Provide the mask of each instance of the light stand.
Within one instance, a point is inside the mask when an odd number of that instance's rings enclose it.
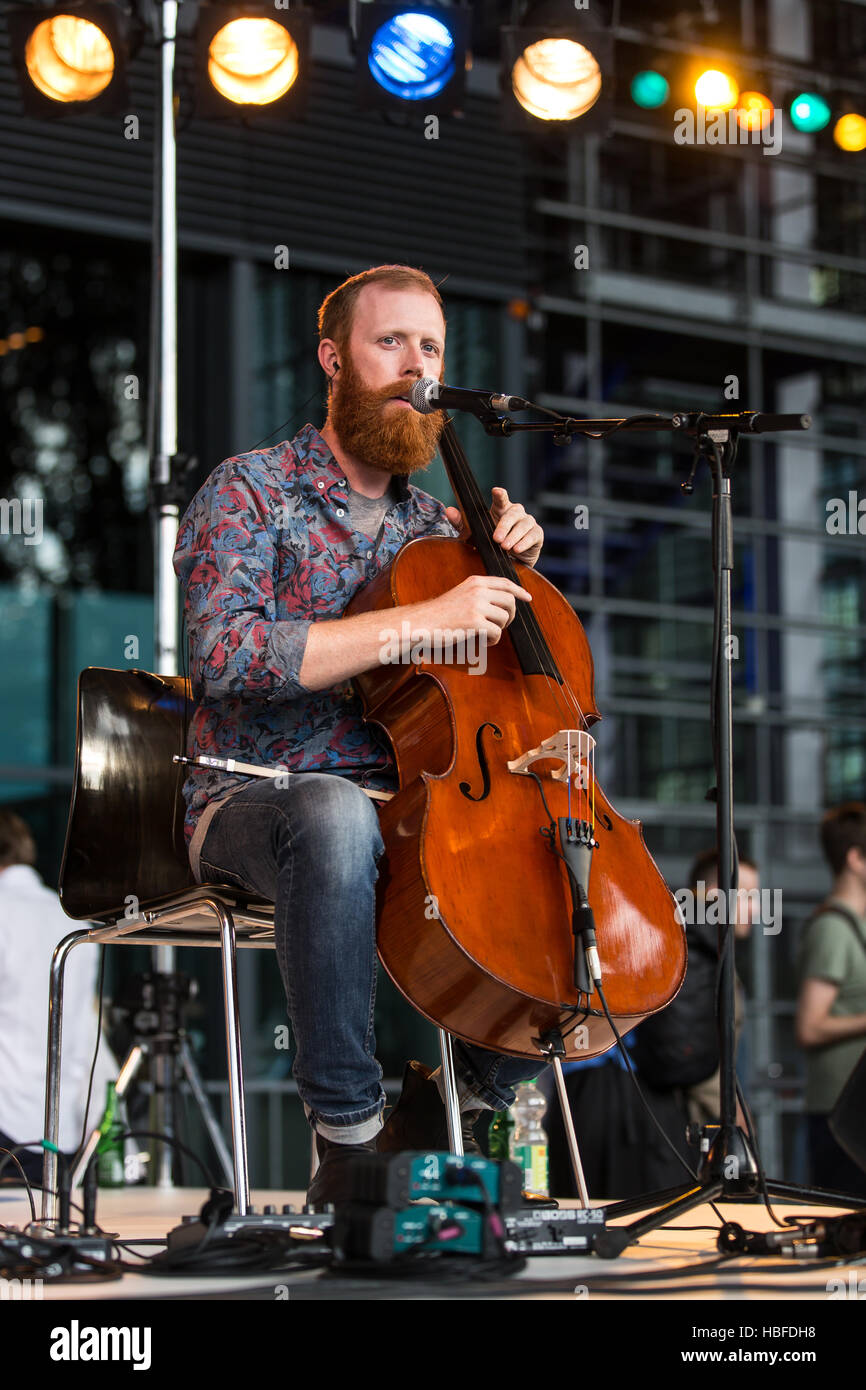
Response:
[[[810,427],[809,416],[760,414],[752,411],[727,416],[684,412],[668,417],[650,415],[615,420],[562,418],[557,421],[518,423],[492,413],[479,416],[488,434],[507,435],[524,430],[553,433],[557,443],[567,443],[575,433],[603,439],[616,431],[674,430],[695,440],[694,463],[683,490],[690,493],[697,464],[706,457],[713,475],[712,547],[714,583],[714,641],[711,719],[714,752],[718,881],[722,891],[737,888],[733,801],[731,636],[731,582],[733,551],[731,472],[740,435]],[[775,1179],[764,1179],[736,1119],[734,920],[726,920],[719,928],[720,986],[719,993],[720,1125],[702,1163],[696,1183],[612,1204],[606,1208],[606,1222],[627,1214],[655,1207],[647,1216],[627,1226],[609,1227],[595,1237],[594,1250],[603,1257],[615,1257],[634,1241],[694,1207],[717,1199],[755,1202],[772,1195],[804,1201],[846,1206],[861,1204],[853,1195],[800,1186]]]
[[[154,198],[159,217],[153,244],[152,274],[155,288],[151,393],[155,403],[154,450],[151,465],[151,507],[154,524],[155,562],[154,585],[154,659],[156,672],[177,675],[179,660],[179,622],[176,579],[172,562],[180,515],[178,499],[174,494],[172,471],[177,455],[178,412],[177,401],[177,195],[174,102],[174,73],[179,0],[162,0],[156,9],[160,18],[159,49],[160,86],[158,136],[154,160]],[[157,954],[172,948],[156,947]]]
[[[177,583],[173,568],[173,556],[179,524],[181,498],[174,468],[177,463],[178,408],[177,335],[177,266],[178,260],[176,142],[174,105],[174,77],[179,0],[159,0],[156,6],[159,73],[159,122],[154,154],[154,192],[155,220],[152,261],[153,297],[150,392],[153,403],[150,500],[154,545],[154,669],[163,676],[179,673],[179,620]],[[171,1057],[159,1052],[154,1058],[153,1130],[173,1138],[175,1072]],[[155,1147],[154,1183],[161,1188],[172,1188],[172,1146],[165,1142]],[[154,969],[165,976],[175,972],[175,947],[159,945],[152,949]]]

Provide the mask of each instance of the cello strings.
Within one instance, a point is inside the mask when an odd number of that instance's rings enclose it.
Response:
[[[544,656],[549,649],[543,632],[533,612],[521,602],[514,619],[521,622],[522,629],[539,663],[554,700],[564,711],[567,721],[572,721],[576,712],[582,728],[578,731],[588,735],[588,723],[569,681],[563,676],[554,659],[553,663],[562,682],[551,679]],[[519,582],[515,561],[491,540],[494,528],[490,514],[453,431],[449,430],[449,442],[454,445],[455,467],[464,480],[464,492],[473,515],[490,542],[494,565],[501,576]],[[594,829],[595,774],[593,758],[588,760],[588,773],[592,778],[592,795],[593,813],[589,824]],[[567,761],[567,784],[570,792],[573,772],[570,755]],[[589,786],[585,800],[589,802]],[[569,699],[573,707],[569,709]]]
[[[462,477],[469,507],[478,525],[490,542],[494,565],[501,576],[519,582],[514,560],[492,540],[494,525],[479,489],[449,419],[446,424],[447,438],[454,454],[454,467]],[[519,623],[543,671],[550,687],[551,682],[544,658],[545,649],[562,680],[555,682],[554,698],[562,705],[566,692],[572,701],[573,710],[565,700],[564,709],[570,719],[576,711],[580,723],[587,729],[588,723],[570,683],[559,672],[534,612],[521,601],[517,608],[514,621]]]
[[[560,671],[554,659],[554,665],[562,681],[551,679],[545,659],[545,650],[549,653],[547,641],[533,610],[528,611],[524,602],[519,600],[514,622],[519,621],[543,673],[550,692],[569,722],[576,717],[582,731],[588,735],[589,724],[570,682]],[[491,540],[495,526],[454,431],[450,417],[446,422],[445,431],[454,456],[453,466],[463,479],[467,506],[491,544],[494,564],[501,576],[519,583],[515,560]],[[587,752],[587,771],[592,780],[592,815],[590,823],[594,830],[595,780],[594,749]],[[572,775],[569,738],[568,776],[569,800],[569,819]],[[586,803],[590,800],[588,785]]]

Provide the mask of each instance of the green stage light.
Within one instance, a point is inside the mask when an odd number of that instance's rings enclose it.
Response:
[[[801,92],[790,103],[790,117],[793,124],[797,129],[807,133],[815,133],[824,129],[829,123],[831,116],[830,106],[824,98],[817,93]]]
[[[670,93],[669,82],[661,73],[653,70],[644,70],[636,74],[631,81],[630,90],[632,98],[636,105],[644,109],[651,110],[660,108],[667,100]]]

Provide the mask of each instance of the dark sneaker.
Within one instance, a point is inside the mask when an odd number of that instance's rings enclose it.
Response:
[[[316,1132],[316,1145],[319,1164],[307,1193],[307,1204],[320,1211],[326,1204],[338,1204],[352,1198],[354,1184],[352,1180],[353,1170],[357,1168],[359,1158],[362,1163],[367,1161],[365,1156],[376,1153],[376,1138],[362,1144],[339,1144],[331,1141]]]
[[[417,1061],[410,1061],[405,1068],[401,1094],[379,1134],[377,1147],[379,1152],[430,1151],[448,1152],[450,1148],[447,1129],[446,1110],[430,1068]],[[474,1128],[483,1112],[476,1109],[461,1113],[461,1130],[465,1154],[481,1155],[482,1151],[474,1135]]]

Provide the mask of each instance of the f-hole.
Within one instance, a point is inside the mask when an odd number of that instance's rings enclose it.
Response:
[[[483,744],[483,733],[486,728],[492,729],[495,738],[502,739],[502,732],[500,728],[490,721],[485,721],[478,729],[476,735],[476,752],[483,779],[482,792],[478,795],[473,795],[470,782],[463,782],[459,783],[459,789],[464,796],[476,802],[486,799],[490,791],[490,780],[488,764]]]

